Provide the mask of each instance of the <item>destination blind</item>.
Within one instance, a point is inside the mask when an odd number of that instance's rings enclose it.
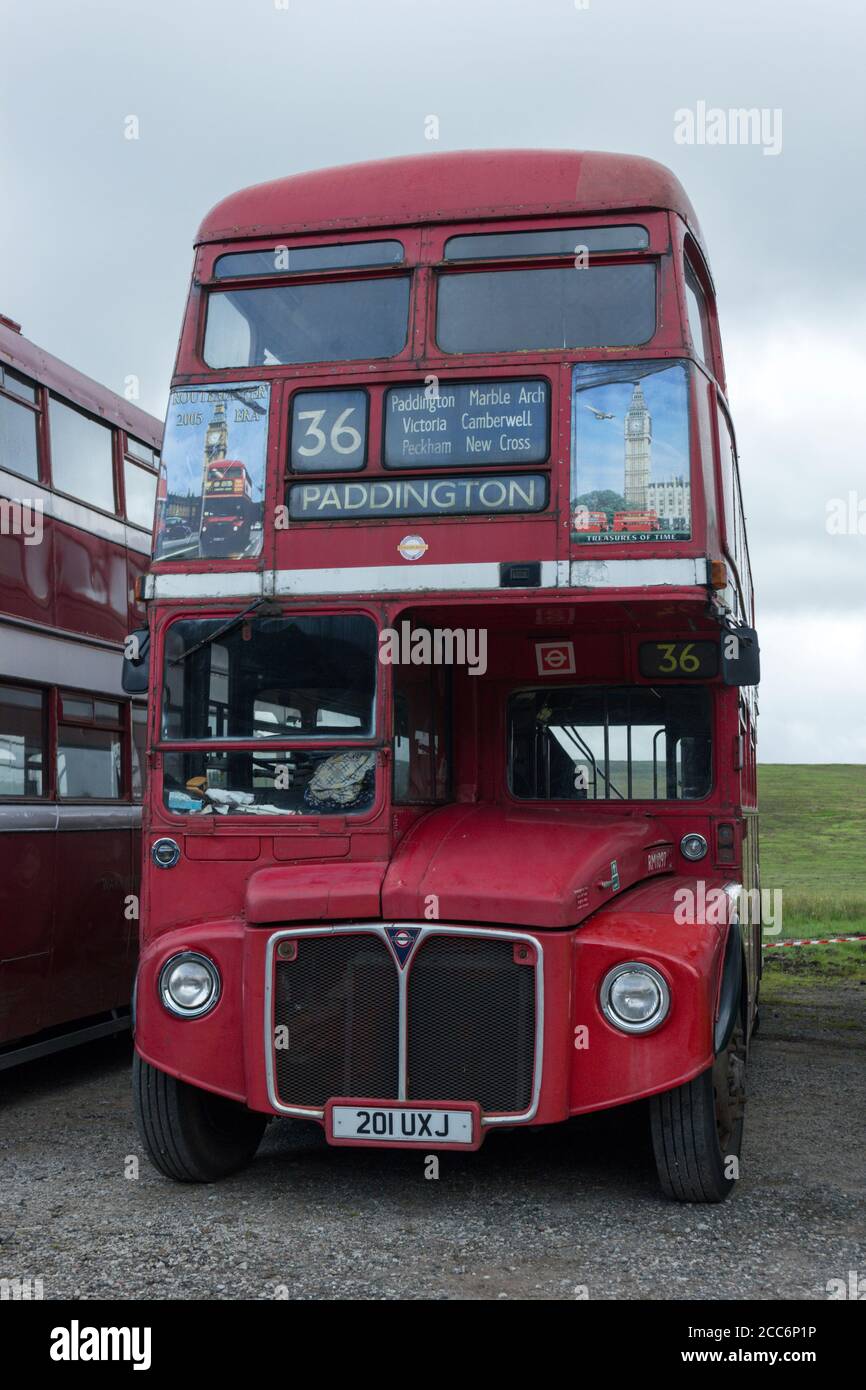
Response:
[[[464,475],[434,478],[414,477],[410,480],[388,479],[299,483],[289,487],[289,516],[295,520],[352,519],[397,516],[410,517],[529,513],[545,510],[548,502],[547,475],[536,473]]]
[[[427,386],[402,386],[389,389],[385,396],[385,466],[391,468],[422,468],[437,465],[493,463],[538,463],[547,459],[549,448],[549,385],[545,380],[525,379],[482,381],[464,383],[440,382],[437,390]]]

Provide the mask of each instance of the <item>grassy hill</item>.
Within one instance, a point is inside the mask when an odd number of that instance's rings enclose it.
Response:
[[[763,764],[758,766],[762,887],[783,890],[783,936],[866,931],[866,765],[807,765]]]

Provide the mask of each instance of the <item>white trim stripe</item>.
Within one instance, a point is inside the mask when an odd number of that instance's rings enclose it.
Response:
[[[36,482],[0,469],[0,496],[23,504],[41,501],[43,515],[98,537],[147,555],[151,552],[151,539],[150,535],[118,518],[108,516],[84,504],[48,490]]]
[[[119,643],[114,650],[108,645],[93,645],[83,635],[71,633],[66,638],[5,623],[0,614],[0,641],[2,645],[2,676],[36,683],[62,685],[108,696],[120,696],[124,694],[122,687],[123,647]]]
[[[575,588],[621,588],[666,586],[685,587],[707,584],[707,563],[705,558],[655,558],[572,561],[571,566],[571,586]]]
[[[331,595],[491,590],[501,590],[499,562],[432,564],[409,562],[403,565],[237,572],[189,571],[182,573],[151,572],[147,580],[147,598],[233,598],[278,595]],[[583,561],[576,562],[541,560],[541,584],[527,592],[573,588],[586,589],[665,587],[689,587],[706,584],[706,559],[671,558]],[[509,588],[503,592],[520,592]]]

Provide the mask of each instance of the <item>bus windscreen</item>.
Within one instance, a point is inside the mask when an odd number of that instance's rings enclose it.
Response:
[[[508,702],[509,778],[512,794],[523,800],[663,800],[700,799],[711,789],[711,725],[709,692],[705,689],[678,687],[655,688],[649,687],[564,687],[528,689],[514,693]]]

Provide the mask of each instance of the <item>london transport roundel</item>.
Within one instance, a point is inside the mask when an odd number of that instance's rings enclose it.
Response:
[[[422,536],[415,534],[404,536],[398,545],[398,551],[405,560],[416,560],[422,557],[428,549],[428,545]]]

